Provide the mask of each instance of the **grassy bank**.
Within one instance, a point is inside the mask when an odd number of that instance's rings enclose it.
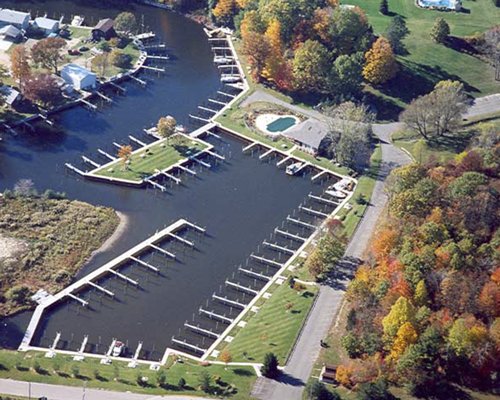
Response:
[[[129,180],[135,182],[140,182],[145,178],[152,175],[159,170],[165,170],[181,160],[209,147],[202,142],[193,140],[183,135],[177,135],[170,138],[161,140],[145,149],[140,149],[133,152],[130,158],[129,164],[125,166],[122,160],[118,160],[95,171],[93,175]]]
[[[232,384],[235,388],[234,393],[228,397],[237,400],[248,399],[250,390],[256,377],[252,368],[240,367],[228,367],[227,370],[221,365],[204,366],[188,360],[181,360],[182,362],[171,363],[161,369],[166,375],[166,382],[162,387],[157,382],[158,372],[152,371],[146,366],[140,366],[136,369],[128,368],[125,363],[114,362],[110,365],[101,365],[98,359],[87,358],[81,362],[76,362],[67,356],[58,355],[53,359],[46,359],[43,353],[33,352],[24,353],[4,350],[0,350],[0,378],[73,386],[82,386],[86,380],[86,387],[117,391],[129,391],[154,395],[167,394],[180,394],[201,396],[205,394],[199,388],[199,380],[202,373],[208,373],[211,378],[211,393],[221,393],[225,387]],[[177,385],[181,377],[185,379],[186,385],[183,390]],[[144,385],[138,385],[138,376],[147,378]],[[220,377],[220,384],[215,383],[216,377]]]
[[[235,328],[230,335],[235,336],[231,343],[224,343],[220,350],[225,348],[232,354],[233,361],[250,362],[262,362],[265,354],[271,351],[279,358],[280,364],[284,364],[297,338],[301,328],[317,293],[317,288],[309,285],[307,289],[298,291],[291,288],[285,283],[275,286],[268,291],[273,294],[268,300],[261,298],[256,305],[261,308],[256,314],[250,311],[242,320],[248,322],[244,328]]]
[[[54,293],[68,284],[93,251],[99,248],[117,227],[119,220],[115,212],[111,208],[97,207],[83,202],[60,199],[51,199],[40,197],[18,197],[13,198],[7,197],[0,198],[0,241],[9,242],[4,254],[0,258],[0,293],[6,300],[0,303],[0,315],[9,314],[30,306],[29,296],[41,287]]]
[[[423,9],[416,6],[414,0],[389,0],[389,9],[392,15],[384,16],[379,11],[379,2],[369,2],[362,0],[348,0],[344,3],[360,6],[365,12],[377,35],[384,33],[393,15],[401,15],[405,20],[410,32],[404,43],[408,52],[398,57],[402,68],[397,77],[383,87],[367,90],[378,100],[381,119],[394,118],[402,108],[415,97],[429,92],[437,81],[447,79],[460,80],[464,85],[468,93],[474,96],[482,96],[500,91],[500,84],[494,80],[494,69],[478,57],[465,51],[466,46],[460,38],[485,31],[500,21],[500,8],[495,7],[492,1],[484,0],[475,1],[469,0],[463,1],[464,12],[445,12]],[[434,43],[429,34],[435,21],[439,17],[444,18],[450,26],[452,38],[446,45]]]

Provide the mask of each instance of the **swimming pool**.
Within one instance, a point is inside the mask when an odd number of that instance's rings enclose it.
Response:
[[[286,116],[288,117],[281,117],[268,124],[266,127],[267,130],[274,133],[278,132],[282,132],[288,129],[293,126],[297,123],[295,118],[294,117],[290,117]]]
[[[458,10],[461,8],[461,4],[459,0],[418,0],[417,2],[419,6],[426,8],[437,8],[453,10]]]

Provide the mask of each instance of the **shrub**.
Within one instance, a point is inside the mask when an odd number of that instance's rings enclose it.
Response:
[[[74,378],[78,378],[79,376],[80,370],[79,372],[79,367],[77,365],[73,365],[71,368],[72,375]]]
[[[199,376],[199,385],[201,390],[206,393],[210,392],[211,384],[211,378],[210,374],[206,371],[202,371],[200,375]]]
[[[115,66],[119,68],[125,69],[130,68],[132,59],[132,57],[117,50],[113,50],[111,54],[111,63]]]
[[[156,377],[157,384],[160,388],[161,387],[165,386],[167,378],[166,374],[164,370],[159,370]]]
[[[181,377],[178,382],[177,386],[181,389],[184,389],[185,385],[186,387],[186,382],[184,378]]]
[[[17,304],[24,304],[27,300],[30,292],[29,288],[23,285],[17,285],[7,290],[7,291],[5,295],[6,299],[11,301]]]
[[[104,52],[108,52],[111,51],[111,45],[106,41],[101,41],[97,46],[98,49]]]

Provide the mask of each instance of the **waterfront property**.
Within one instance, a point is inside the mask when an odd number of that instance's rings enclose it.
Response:
[[[30,19],[31,17],[30,13],[22,12],[9,9],[0,9],[0,27],[8,26],[10,25],[15,27],[19,29],[26,30],[29,26]]]
[[[49,36],[58,32],[59,28],[59,21],[52,19],[44,17],[37,17],[34,21],[32,27],[42,32],[45,36]]]
[[[181,161],[187,161],[212,148],[209,144],[198,139],[192,138],[182,134],[178,133],[170,138],[166,138],[140,148],[133,152],[127,160],[119,159],[110,162],[90,172],[88,176],[110,178],[122,181],[129,181],[133,183],[143,183],[144,180],[156,174],[160,171],[165,172]]]
[[[67,84],[72,86],[75,90],[91,90],[96,88],[97,83],[97,79],[96,74],[79,65],[71,63],[64,66],[61,70],[61,76]]]

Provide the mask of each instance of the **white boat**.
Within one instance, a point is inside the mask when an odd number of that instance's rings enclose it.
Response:
[[[345,198],[347,195],[345,193],[338,190],[331,190],[329,189],[325,191],[325,193],[333,197],[340,198]]]
[[[297,162],[287,166],[286,170],[286,174],[291,175],[295,175],[299,169],[303,166],[303,163],[301,162]]]
[[[124,343],[120,341],[116,341],[112,351],[112,356],[115,357],[119,357],[124,349],[125,345]]]
[[[72,20],[71,25],[77,27],[81,26],[82,25],[84,21],[84,17],[78,16],[80,15],[75,15]]]
[[[228,64],[233,62],[233,57],[227,57],[218,56],[214,57],[214,63],[219,64]]]
[[[221,78],[221,82],[226,83],[235,83],[240,81],[241,80],[240,76],[232,75],[228,75],[226,76],[222,76]]]

